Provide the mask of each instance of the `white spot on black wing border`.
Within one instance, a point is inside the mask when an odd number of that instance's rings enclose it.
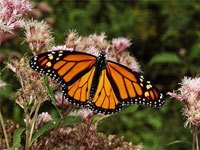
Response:
[[[124,109],[122,108],[124,108],[122,103],[119,103],[116,107],[115,109],[105,109],[101,107],[96,106],[95,103],[90,102],[89,105],[89,107],[94,113],[99,114],[110,115],[118,112],[122,110]]]

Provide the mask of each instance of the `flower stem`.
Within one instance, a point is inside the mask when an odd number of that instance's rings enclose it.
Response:
[[[199,143],[198,138],[198,127],[197,126],[193,126],[192,135],[193,136],[192,143],[192,150],[199,150],[199,146],[198,141]]]
[[[41,103],[39,103],[36,108],[33,118],[31,122],[32,122],[31,125],[31,129],[29,139],[29,144],[31,144],[31,141],[34,129],[36,121],[38,114],[38,113]]]
[[[199,146],[198,135],[198,127],[196,127],[196,150],[199,150]]]
[[[29,114],[26,107],[24,109],[25,117],[26,123],[25,121],[26,127],[26,133],[25,131],[26,136],[25,149],[26,150],[30,149],[29,148],[29,138],[30,134],[29,129],[30,126],[29,121],[30,117],[29,119]]]
[[[6,143],[7,148],[9,148],[9,144],[7,135],[6,131],[5,126],[2,115],[1,110],[0,111],[0,120],[3,131]]]
[[[68,109],[67,110],[64,114],[63,116],[62,114],[63,118],[62,116],[58,123],[56,127],[57,129],[63,121],[70,113],[74,108],[74,106],[73,105],[69,105]]]

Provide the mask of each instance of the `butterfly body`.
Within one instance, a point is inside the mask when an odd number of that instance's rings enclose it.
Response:
[[[37,72],[45,74],[60,83],[63,92],[66,99],[71,103],[79,107],[89,107],[96,113],[100,113],[109,114],[114,113],[121,110],[125,105],[137,104],[146,105],[153,107],[159,107],[164,104],[163,97],[161,93],[159,93],[158,89],[148,81],[143,78],[143,76],[127,67],[112,61],[106,59],[106,53],[102,51],[97,58],[93,55],[82,52],[74,51],[61,51],[51,51],[34,56],[30,61],[30,66]]]
[[[90,93],[90,97],[89,98],[90,100],[93,99],[94,96],[96,92],[100,77],[102,74],[102,70],[104,70],[106,66],[106,56],[105,58],[106,53],[103,51],[101,51],[99,56],[97,58],[95,65],[96,68],[95,69],[94,76],[92,82]]]

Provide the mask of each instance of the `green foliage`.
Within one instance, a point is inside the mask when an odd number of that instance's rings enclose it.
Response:
[[[46,87],[48,92],[50,95],[50,96],[52,103],[61,117],[62,117],[62,114],[61,114],[59,109],[58,108],[56,104],[56,100],[54,95],[53,88],[49,86],[49,84],[48,77],[46,76],[44,76],[44,83]]]
[[[31,142],[33,142],[38,138],[44,134],[57,126],[59,125],[57,124],[60,124],[60,122],[59,122],[60,120],[55,120],[47,123],[42,127],[34,134]],[[61,123],[61,127],[62,126],[73,125],[82,123],[82,119],[80,117],[74,116],[67,116]]]
[[[68,116],[62,121],[61,125],[64,126],[73,125],[82,123],[83,121],[80,117],[74,116]]]
[[[181,59],[174,53],[170,53],[165,52],[158,54],[152,57],[149,63],[151,65],[155,63],[159,63],[157,64],[162,63],[169,63],[167,64],[174,63],[181,63]]]
[[[42,127],[33,135],[31,143],[32,141],[33,143],[36,139],[37,141],[37,137],[38,138],[47,132],[54,128],[58,125],[58,122],[52,121],[50,122],[49,122]]]
[[[17,128],[14,133],[13,136],[13,143],[11,148],[7,149],[8,150],[14,150],[20,147],[21,145],[21,136],[22,134],[25,130],[25,128],[21,127],[22,128]]]

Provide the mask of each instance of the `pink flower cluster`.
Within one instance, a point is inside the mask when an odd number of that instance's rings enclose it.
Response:
[[[131,43],[129,39],[122,37],[118,37],[120,38],[116,38],[112,40],[112,49],[116,51],[116,52],[120,52],[123,51],[131,45]]]
[[[38,54],[46,51],[51,48],[54,42],[54,38],[52,36],[51,29],[49,25],[46,22],[42,21],[40,22],[36,20],[30,20],[25,22],[25,27],[24,25],[25,31],[26,41],[29,45],[30,49],[32,50],[34,54]]]
[[[22,27],[24,25],[24,21],[22,17],[23,15],[24,14],[28,12],[32,9],[32,7],[28,0],[0,0],[0,39],[4,37],[6,33],[10,33],[17,28]]]
[[[192,77],[184,77],[184,78],[181,83],[181,87],[176,91],[170,92],[168,93],[171,97],[183,102],[186,104],[182,111],[184,116],[188,119],[187,120],[185,124],[186,126],[190,125],[189,126],[193,125],[196,126],[200,126],[200,77],[190,78]]]
[[[93,111],[90,111],[92,110],[85,108],[81,108],[83,109],[79,109],[75,111],[74,111],[69,115],[74,116],[78,116],[82,118],[84,120],[89,122],[93,116],[94,115]]]
[[[70,104],[69,103],[67,100],[66,98],[65,100],[63,93],[61,91],[57,91],[55,94],[55,98],[58,106],[59,107],[66,109],[68,108]]]
[[[129,52],[126,51],[127,48],[131,46],[131,41],[127,38],[121,37],[112,39],[112,41],[107,40],[107,36],[103,33],[99,34],[101,35],[93,34],[83,37],[79,36],[76,30],[71,30],[73,31],[70,31],[66,38],[65,45],[61,45],[56,47],[53,47],[52,50],[71,50],[69,51],[76,50],[81,51],[98,56],[100,52],[101,51],[105,51],[107,54],[108,59],[119,63],[124,65],[132,69],[137,72],[141,72],[140,64],[137,61],[134,56],[130,56]]]
[[[45,123],[51,121],[52,121],[52,117],[50,116],[48,112],[41,112],[43,113],[39,114],[36,122],[37,122],[37,126],[38,125],[44,122]]]

